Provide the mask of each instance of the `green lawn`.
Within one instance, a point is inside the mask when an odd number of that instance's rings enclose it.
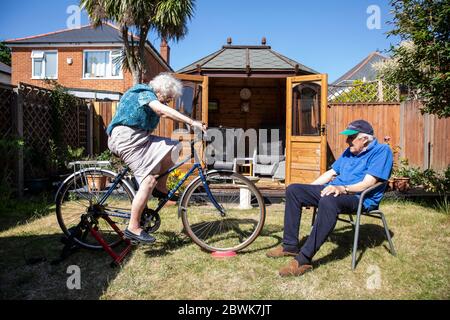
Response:
[[[355,271],[351,270],[351,247],[353,236],[352,229],[346,224],[339,222],[334,232],[315,258],[315,270],[301,277],[284,278],[278,277],[278,269],[288,262],[290,258],[270,259],[264,255],[267,250],[281,244],[284,206],[280,204],[267,207],[267,218],[263,233],[250,247],[233,258],[218,260],[201,250],[181,233],[182,225],[177,216],[177,207],[168,207],[162,214],[162,226],[156,234],[157,244],[148,247],[142,246],[134,249],[120,268],[109,267],[110,258],[106,253],[80,250],[58,265],[51,265],[50,261],[58,257],[62,246],[59,241],[61,233],[52,207],[29,205],[33,212],[26,212],[28,207],[16,205],[9,213],[2,212],[0,222],[0,299],[343,299],[450,299],[450,217],[431,208],[412,203],[391,201],[382,203],[381,209],[385,212],[398,255],[394,257],[389,254],[380,221],[366,217],[362,219],[360,250],[360,259]],[[81,290],[68,290],[66,284],[69,275],[66,268],[71,265],[79,265],[81,272]],[[310,212],[305,212],[301,232],[302,238],[308,233],[311,216]],[[28,264],[33,258],[45,258],[46,261]],[[15,215],[22,222],[17,225],[12,220]]]

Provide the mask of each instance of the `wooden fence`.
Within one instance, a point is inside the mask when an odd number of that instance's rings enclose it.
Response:
[[[435,170],[443,170],[450,166],[450,118],[444,118],[440,119],[433,115],[422,115],[420,111],[421,105],[419,101],[406,101],[401,104],[400,109],[400,128],[401,138],[399,142],[400,150],[400,157],[408,159],[409,165],[420,167],[423,169],[431,168]]]
[[[116,111],[118,103],[115,101],[94,101],[93,104],[94,115],[93,120],[94,121],[93,128],[93,147],[92,154],[99,154],[108,149],[107,143],[108,139],[106,132],[107,127],[112,120],[112,118]]]
[[[89,145],[89,113],[87,103],[82,99],[74,98],[74,104],[63,109],[60,121],[60,126],[56,126],[52,112],[51,91],[31,85],[20,83],[17,88],[10,86],[0,86],[0,138],[4,142],[9,140],[22,141],[25,148],[11,148],[11,154],[2,154],[1,158],[6,159],[6,167],[2,176],[7,178],[5,182],[18,191],[19,195],[23,193],[25,181],[38,178],[47,179],[53,174],[51,162],[55,155],[50,142],[57,135],[61,136],[63,144],[74,148],[83,147],[87,150]],[[62,132],[53,132],[59,127]]]
[[[379,142],[383,142],[386,136],[390,137],[390,143],[393,147],[400,144],[400,103],[354,103],[350,104],[329,104],[327,112],[327,138],[329,150],[329,164],[336,160],[348,146],[345,142],[346,137],[338,133],[343,131],[349,123],[355,120],[363,119],[372,124],[376,137]]]
[[[390,146],[400,149],[396,156],[396,162],[401,158],[408,158],[409,165],[426,169],[431,168],[438,171],[446,169],[450,164],[450,119],[439,119],[435,116],[429,115],[421,115],[420,110],[421,104],[417,101],[408,101],[399,103],[378,103],[364,104],[360,103],[348,104],[329,104],[327,116],[327,136],[329,151],[329,164],[346,149],[345,137],[339,134],[352,120],[365,119],[373,125],[376,136],[379,142],[383,142],[386,136],[390,137]]]

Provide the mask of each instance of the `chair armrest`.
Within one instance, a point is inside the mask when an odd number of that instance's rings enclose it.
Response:
[[[386,181],[380,181],[378,182],[372,186],[364,190],[360,195],[360,197],[358,207],[358,212],[359,214],[362,210],[363,202],[366,195],[370,192],[382,185],[384,185],[388,182]]]
[[[375,189],[381,185],[388,183],[386,181],[384,182],[380,181],[378,182],[372,186],[364,190],[361,194],[361,198],[365,197],[366,195],[366,194]]]

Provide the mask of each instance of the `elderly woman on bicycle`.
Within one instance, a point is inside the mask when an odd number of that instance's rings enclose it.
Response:
[[[149,84],[137,84],[127,91],[121,99],[116,113],[107,129],[109,149],[123,160],[132,170],[139,185],[139,189],[132,203],[130,223],[124,233],[126,238],[142,243],[153,243],[156,239],[143,230],[140,224],[142,213],[151,194],[159,199],[167,195],[167,189],[166,184],[167,176],[157,180],[158,175],[169,169],[174,163],[178,154],[178,142],[150,134],[157,126],[161,117],[167,117],[174,120],[183,122],[197,129],[205,131],[206,127],[200,122],[194,120],[167,106],[169,102],[181,96],[182,92],[182,83],[166,72],[155,77]]]

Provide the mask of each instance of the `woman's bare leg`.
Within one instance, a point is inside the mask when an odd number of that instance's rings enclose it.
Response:
[[[170,153],[160,162],[161,167],[160,172],[161,174],[171,168],[174,164],[171,158],[171,154]],[[168,193],[167,184],[168,174],[157,181],[156,188],[158,190],[164,193]]]
[[[137,193],[132,202],[131,215],[129,223],[128,230],[133,233],[138,235],[141,233],[142,229],[140,225],[141,217],[142,213],[153,190],[156,184],[156,180],[154,176],[150,175],[143,179],[140,185]]]

